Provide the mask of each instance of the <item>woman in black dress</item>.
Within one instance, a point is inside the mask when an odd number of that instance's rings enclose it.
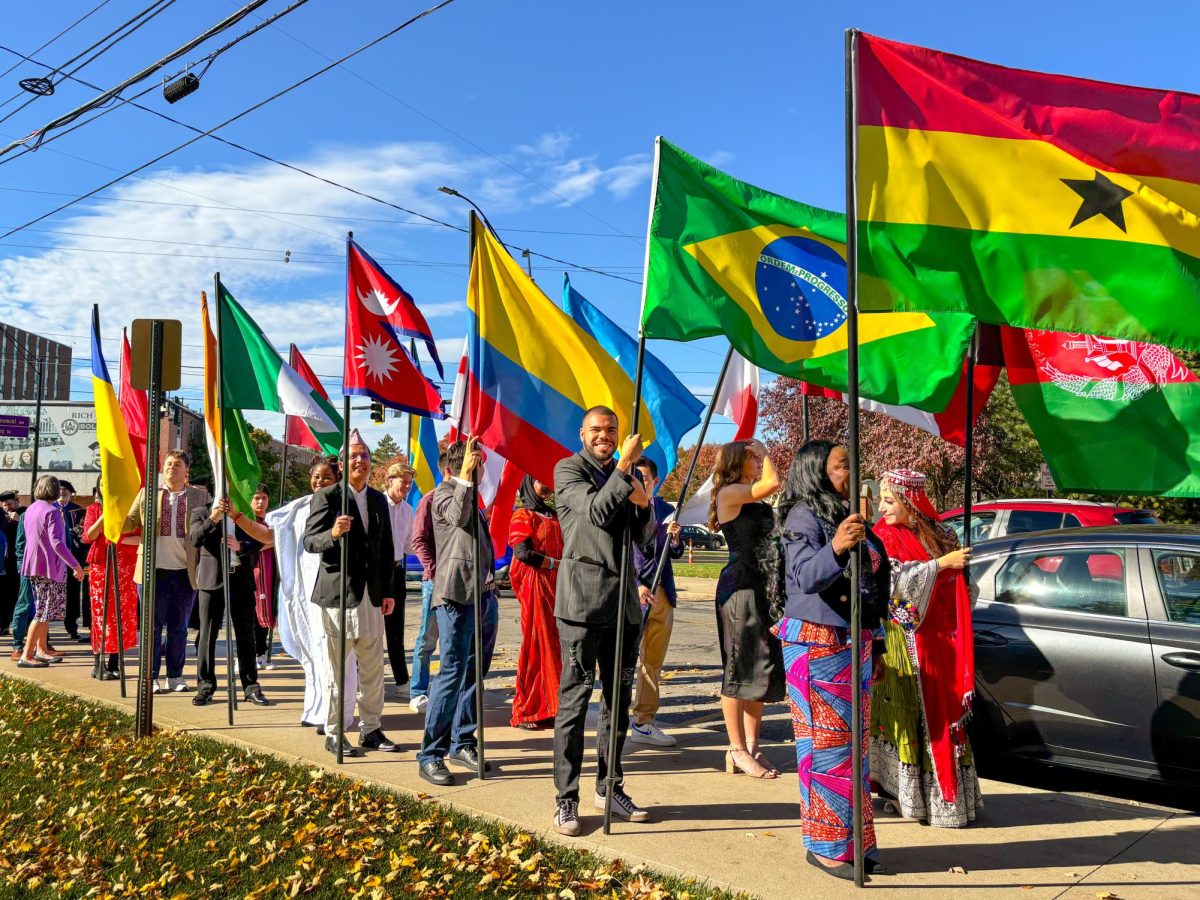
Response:
[[[773,511],[765,501],[779,486],[778,474],[761,441],[733,442],[721,446],[714,474],[709,529],[725,534],[730,550],[730,560],[719,577],[716,596],[718,633],[723,663],[722,710],[730,744],[726,759],[726,772],[741,772],[759,778],[776,778],[778,774],[759,749],[759,735],[764,702],[780,702],[786,695],[781,643],[770,631],[773,622],[768,585],[774,582],[778,568],[778,547],[774,537],[775,520]]]

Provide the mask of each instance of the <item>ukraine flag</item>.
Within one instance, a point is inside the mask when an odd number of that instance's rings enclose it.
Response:
[[[98,307],[94,304],[91,343],[91,359],[97,441],[100,447],[102,508],[104,515],[104,534],[109,541],[115,543],[120,539],[122,526],[141,486],[141,481],[134,452],[101,348]]]

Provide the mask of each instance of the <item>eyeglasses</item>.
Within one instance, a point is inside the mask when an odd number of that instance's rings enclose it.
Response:
[[[349,460],[370,460],[370,452],[361,452],[359,453],[349,453]]]

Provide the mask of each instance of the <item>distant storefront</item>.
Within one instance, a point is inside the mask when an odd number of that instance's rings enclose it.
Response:
[[[38,458],[38,474],[52,474],[69,479],[79,494],[89,494],[100,475],[100,460],[93,403],[87,402],[44,402],[42,406]],[[17,490],[22,494],[28,494],[33,460],[34,435],[32,430],[28,438],[0,437],[0,490]],[[28,417],[33,423],[36,410],[34,402],[0,401],[0,414]]]

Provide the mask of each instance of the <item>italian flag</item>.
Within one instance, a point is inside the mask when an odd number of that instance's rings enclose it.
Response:
[[[1200,379],[1166,347],[1128,340],[1100,338],[1080,334],[1005,328],[1002,332],[1005,360],[1015,401],[1034,432],[1059,490],[1092,493],[1200,497]]]

